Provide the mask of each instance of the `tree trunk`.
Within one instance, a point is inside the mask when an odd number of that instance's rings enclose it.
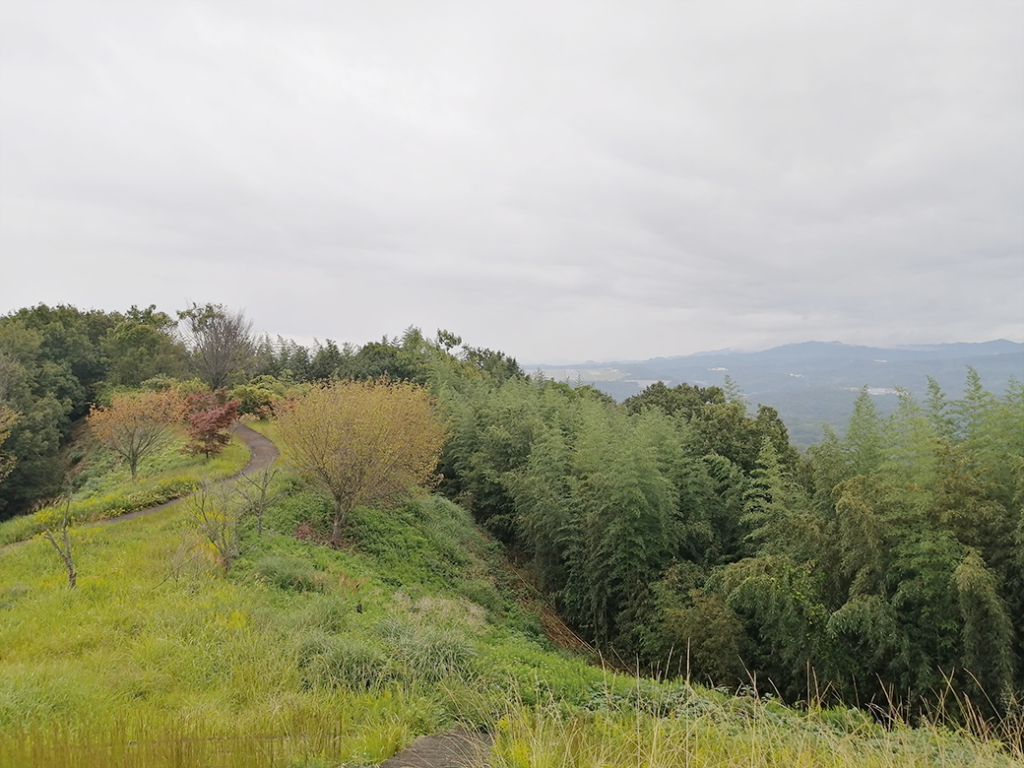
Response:
[[[342,541],[342,532],[345,526],[347,515],[347,508],[341,500],[336,499],[331,541],[332,545],[336,548],[340,548]]]
[[[77,573],[72,558],[69,534],[67,527],[63,528],[63,548],[58,544],[50,531],[45,531],[44,536],[55,548],[64,562],[67,571],[69,587],[71,589],[75,589],[77,584]]]
[[[69,589],[75,589],[77,585],[77,572],[70,557],[64,557],[68,575]]]

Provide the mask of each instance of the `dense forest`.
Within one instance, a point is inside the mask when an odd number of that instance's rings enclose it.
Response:
[[[429,339],[417,330],[357,346],[326,341],[306,347],[286,339],[255,336],[245,315],[218,305],[193,305],[171,316],[152,307],[117,313],[40,305],[0,317],[0,520],[24,513],[74,482],[74,436],[85,418],[125,392],[210,391],[245,415],[268,416],[297,393],[324,381],[394,379],[427,387],[449,427],[439,469],[441,491],[464,506],[524,564],[563,619],[616,663],[731,688],[747,685],[790,702],[830,700],[870,706],[925,708],[950,692],[969,696],[979,710],[994,715],[1019,705],[1024,684],[1024,388],[1018,381],[997,396],[968,368],[965,396],[951,400],[934,382],[924,403],[903,392],[897,412],[882,417],[865,391],[842,435],[829,432],[803,455],[791,446],[785,425],[770,406],[752,411],[737,387],[652,386],[620,405],[596,390],[526,375],[515,359],[501,352],[471,347],[446,330]]]

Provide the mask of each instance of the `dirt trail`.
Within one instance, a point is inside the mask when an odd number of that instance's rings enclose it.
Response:
[[[486,766],[491,742],[490,735],[458,728],[438,736],[418,738],[406,749],[381,764],[379,768],[475,768]]]

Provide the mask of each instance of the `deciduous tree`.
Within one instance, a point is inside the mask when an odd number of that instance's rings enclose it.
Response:
[[[108,381],[116,385],[137,386],[146,380],[161,375],[178,376],[185,371],[187,355],[184,345],[177,339],[175,331],[177,323],[164,312],[157,311],[154,304],[143,310],[133,305],[122,320],[107,332],[102,341],[102,348],[108,358]]]
[[[230,488],[207,481],[203,484],[185,501],[183,508],[186,519],[191,527],[206,539],[216,553],[217,561],[226,574],[234,560],[241,553],[241,539],[238,525],[244,509],[232,495]]]
[[[4,444],[4,453],[18,457],[7,478],[0,486],[0,518],[28,510],[38,498],[59,494],[62,477],[56,457],[62,439],[68,432],[74,399],[83,393],[67,365],[45,360],[43,347],[44,337],[41,332],[28,327],[23,319],[8,316],[0,319],[0,402],[17,414],[17,420],[9,425],[10,433]]]
[[[313,389],[290,406],[280,417],[280,426],[286,454],[292,464],[334,501],[332,543],[339,545],[348,514],[357,506],[386,503],[407,492],[411,487],[428,482],[434,472],[446,434],[445,426],[435,414],[432,401],[425,389],[409,383],[379,381],[375,382],[339,382]]]
[[[257,522],[257,535],[262,537],[263,531],[264,514],[269,506],[277,497],[276,493],[271,492],[271,486],[277,474],[277,470],[266,469],[253,475],[241,474],[235,483],[235,490],[240,498],[244,513],[255,515]]]
[[[69,589],[75,589],[77,584],[77,571],[73,559],[69,530],[72,523],[70,508],[71,502],[70,496],[64,496],[52,510],[42,515],[42,521],[45,527],[43,536],[53,546],[60,556],[66,568]],[[54,534],[58,532],[62,541],[58,541]]]
[[[253,362],[256,352],[256,342],[252,330],[252,322],[240,311],[231,311],[220,304],[208,304],[201,306],[193,303],[188,309],[177,313],[183,327],[183,332],[195,366],[200,376],[214,390],[225,387],[236,374],[242,372]]]
[[[203,454],[207,459],[223,450],[230,440],[229,430],[237,419],[240,401],[236,399],[220,402],[216,393],[210,392],[188,394],[184,403],[186,426],[190,440],[180,451],[190,455]]]
[[[136,479],[140,460],[157,452],[168,444],[172,436],[170,426],[182,417],[182,404],[176,393],[169,390],[117,394],[113,396],[110,407],[96,407],[89,416],[88,422],[93,434],[98,441],[118,454],[128,463],[132,478]]]

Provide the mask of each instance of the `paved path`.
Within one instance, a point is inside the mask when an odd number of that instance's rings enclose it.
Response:
[[[269,467],[279,455],[278,449],[270,439],[241,423],[236,423],[233,430],[246,444],[250,451],[251,458],[247,465],[232,477],[245,476],[253,474]],[[176,498],[161,504],[115,517],[74,526],[77,529],[81,529],[118,523],[157,512],[179,502],[183,498]],[[33,538],[30,538],[0,546],[0,553],[24,545]]]
[[[491,742],[491,737],[486,734],[461,728],[457,728],[439,736],[419,737],[406,749],[381,764],[380,768],[475,768],[486,766]]]
[[[240,475],[249,475],[267,468],[272,464],[279,454],[277,447],[269,438],[242,423],[236,423],[234,431],[247,445],[251,454],[251,461],[241,470]]]

